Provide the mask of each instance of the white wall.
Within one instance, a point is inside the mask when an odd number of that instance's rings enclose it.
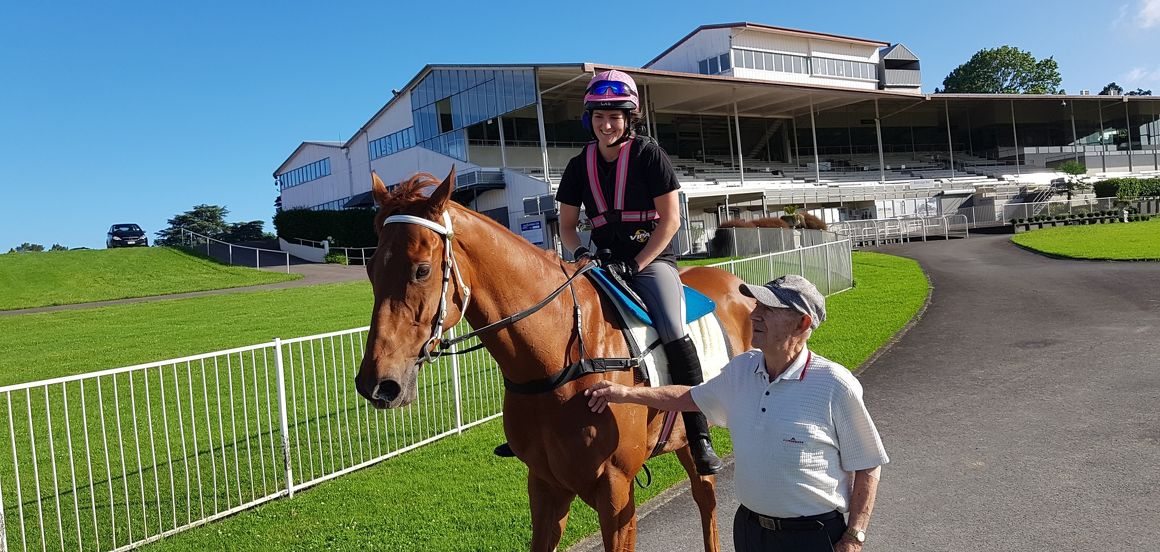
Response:
[[[453,166],[460,172],[477,167],[477,165],[447,156],[438,153],[424,148],[416,146],[391,155],[374,160],[370,162],[370,169],[376,172],[386,185],[392,185],[406,180],[418,172],[428,172],[440,179],[444,178]],[[365,175],[366,188],[356,188],[355,194],[370,190],[370,178],[369,173]]]
[[[649,69],[698,73],[698,61],[717,55],[729,52],[730,48],[730,37],[732,28],[702,30],[675,48],[653,64]]]
[[[389,109],[368,125],[366,131],[369,140],[374,140],[412,126],[413,120],[410,92],[402,92]]]
[[[857,43],[806,37],[752,29],[738,29],[734,35],[732,43],[733,47],[818,58],[827,58],[877,64],[879,60],[879,49],[875,46]],[[810,84],[868,90],[876,90],[879,86],[877,80],[871,80],[836,78],[788,72],[782,72],[733,67],[733,77],[778,82]]]
[[[327,157],[330,158],[331,174],[327,176],[281,191],[283,209],[309,207],[342,198],[349,197],[351,185],[344,149],[337,147],[331,147],[307,143],[287,164],[284,173]]]

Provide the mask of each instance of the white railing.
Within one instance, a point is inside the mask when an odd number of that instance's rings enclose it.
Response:
[[[364,247],[360,248],[344,247],[338,247],[330,246],[330,252],[341,252],[347,259],[349,264],[365,265],[373,255],[377,247]]]
[[[201,244],[204,243],[204,251],[207,256],[214,256],[212,251],[225,252],[225,259],[230,265],[246,263],[251,257],[254,261],[253,268],[261,269],[261,255],[265,253],[284,257],[286,273],[290,273],[290,254],[283,251],[241,246],[236,245],[181,228],[181,242],[183,246],[196,250],[203,250]],[[239,253],[235,264],[235,249]]]
[[[849,238],[856,246],[877,246],[889,243],[898,243],[920,239],[925,242],[931,237],[939,237],[948,239],[954,237],[968,238],[970,222],[967,216],[958,214],[925,217],[905,217],[885,219],[853,220],[829,225],[832,230]]]
[[[419,371],[417,401],[402,409],[376,410],[358,395],[351,384],[363,357],[368,327],[284,340],[145,364],[1,387],[0,456],[10,454],[11,462],[0,461],[0,550],[127,550],[233,514],[387,459],[502,415],[503,378],[486,349],[443,358]],[[787,273],[803,274],[828,295],[852,287],[851,241],[843,240],[716,265],[750,282],[763,283]],[[453,329],[453,335],[470,330],[465,322]],[[465,349],[479,342],[473,339],[461,345]]]
[[[708,265],[726,270],[750,283],[763,284],[786,274],[798,274],[808,278],[825,296],[851,288],[853,284],[851,248],[853,243],[848,238],[777,253],[771,253],[754,257]]]

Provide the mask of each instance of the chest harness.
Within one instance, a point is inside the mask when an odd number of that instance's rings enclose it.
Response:
[[[589,218],[594,228],[599,228],[609,224],[615,224],[621,222],[645,222],[660,219],[657,210],[629,211],[624,210],[629,156],[632,143],[636,140],[630,140],[621,145],[616,163],[615,178],[614,201],[613,208],[609,210],[599,179],[598,154],[599,147],[595,141],[589,143],[585,150],[586,154],[586,165],[590,191],[593,198],[597,213]]]

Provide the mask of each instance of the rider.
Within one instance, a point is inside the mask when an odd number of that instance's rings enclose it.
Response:
[[[694,344],[686,332],[684,295],[676,264],[677,245],[675,237],[680,225],[678,190],[680,186],[667,154],[653,139],[637,136],[635,129],[641,120],[639,97],[634,79],[624,72],[613,70],[598,73],[590,80],[584,98],[583,126],[596,138],[569,162],[562,177],[556,197],[560,205],[560,236],[564,246],[572,251],[577,260],[590,253],[582,244],[577,229],[581,204],[592,225],[592,241],[596,248],[612,252],[605,266],[622,278],[643,300],[662,341],[673,384],[696,385],[702,382],[699,358]],[[698,412],[684,412],[683,417],[698,473],[707,475],[719,472],[724,465],[713,450],[705,416]]]

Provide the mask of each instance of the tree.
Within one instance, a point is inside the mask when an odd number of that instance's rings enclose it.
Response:
[[[1070,160],[1061,164],[1057,170],[1066,174],[1064,188],[1069,202],[1072,198],[1072,194],[1085,191],[1091,187],[1086,178],[1087,170],[1085,165],[1074,160]]]
[[[16,247],[9,250],[9,253],[38,252],[43,252],[45,249],[44,245],[25,242],[20,245]]]
[[[231,223],[228,230],[222,240],[233,243],[249,241],[256,241],[265,239],[266,235],[263,231],[263,221],[259,220],[241,223]]]
[[[1060,93],[1060,85],[1062,81],[1057,62],[1051,57],[1038,61],[1030,53],[1011,46],[1002,46],[994,49],[983,49],[974,54],[970,60],[954,69],[944,80],[941,92],[946,93],[1034,94]]]
[[[1151,96],[1153,91],[1149,90],[1151,89],[1147,90],[1140,88],[1138,88],[1134,91],[1130,91],[1125,94],[1128,96]]]
[[[158,237],[155,244],[172,246],[181,244],[182,236],[182,229],[213,238],[218,238],[228,230],[228,226],[224,219],[229,212],[227,208],[220,206],[203,204],[194,206],[192,210],[176,216],[168,220],[169,227],[155,233]]]
[[[54,243],[49,250],[50,251],[66,251],[69,249],[68,248],[60,244],[56,243]]]
[[[1097,94],[1103,96],[1119,96],[1123,95],[1123,89],[1117,83],[1113,81],[1104,86],[1102,90]]]

